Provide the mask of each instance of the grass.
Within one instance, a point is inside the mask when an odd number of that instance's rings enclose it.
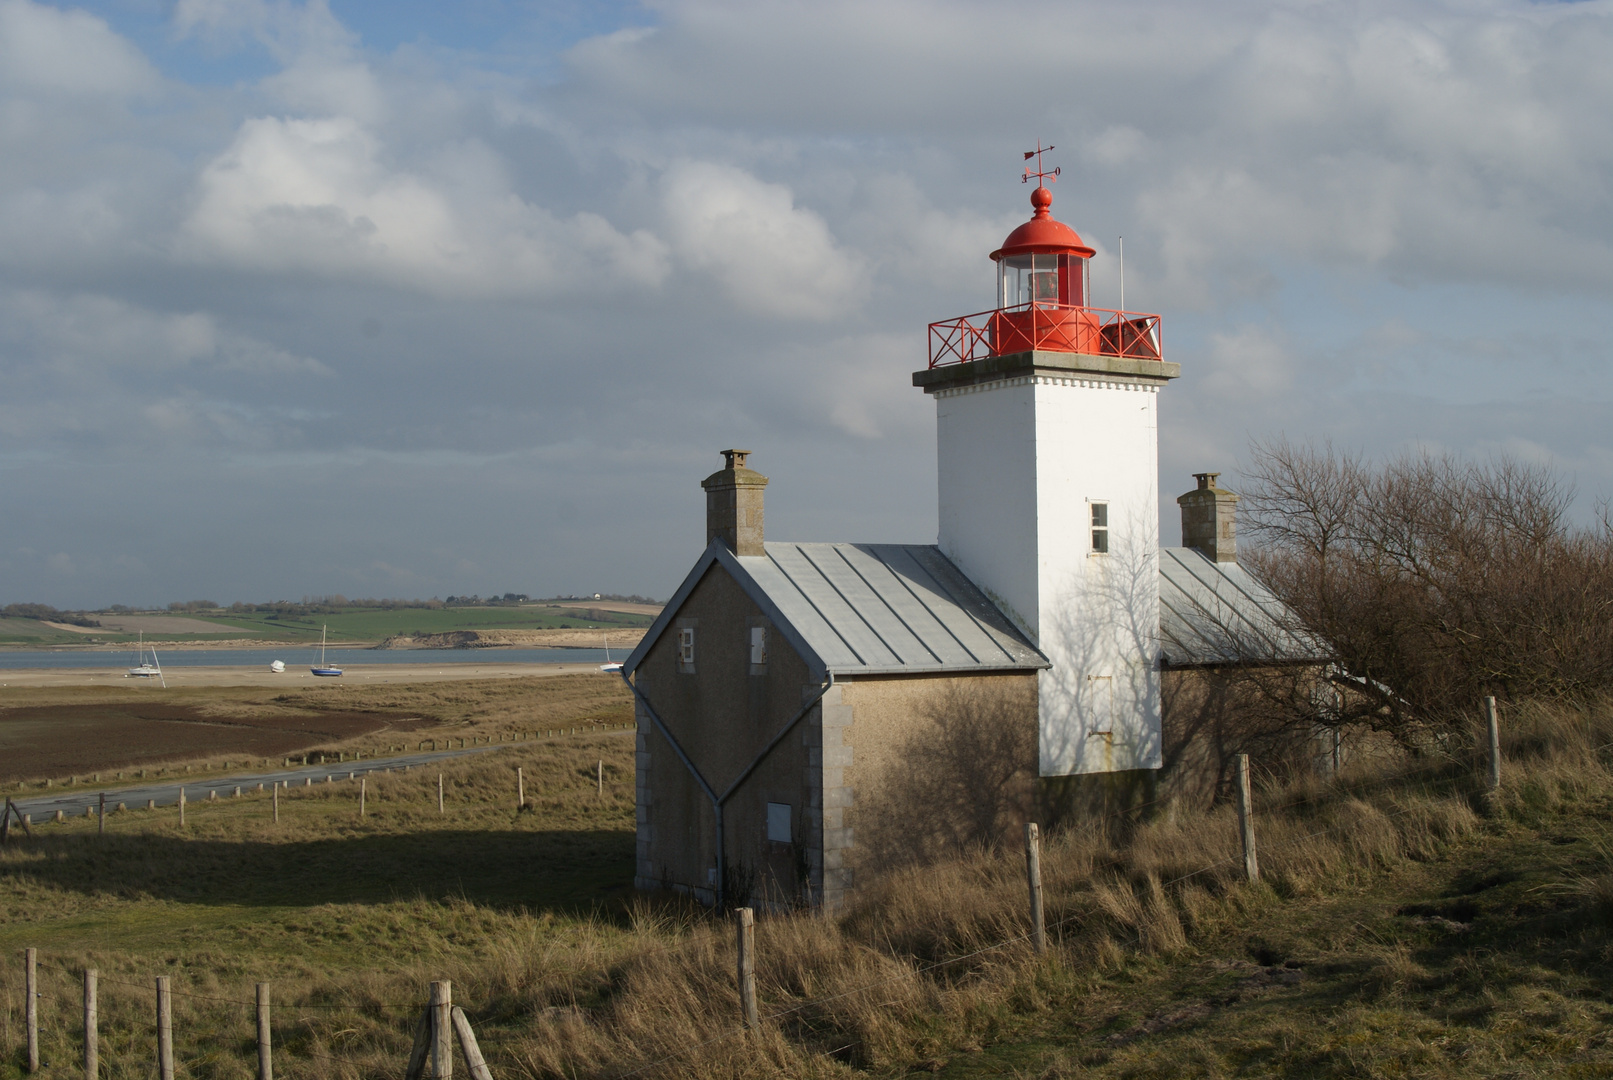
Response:
[[[191,804],[182,828],[174,808],[113,814],[104,839],[84,820],[35,828],[36,840],[0,853],[0,954],[36,946],[42,957],[44,1058],[55,1063],[46,1075],[67,1075],[76,1052],[78,972],[87,965],[100,969],[104,1075],[117,1077],[149,1074],[151,978],[164,973],[175,980],[176,1038],[185,1076],[251,1076],[245,1047],[253,982],[272,981],[280,1005],[281,1075],[331,1076],[331,1054],[358,1053],[380,1067],[421,1002],[430,977],[458,976],[460,1000],[474,1008],[482,988],[476,975],[510,963],[509,950],[544,949],[559,959],[628,934],[618,918],[633,862],[631,734],[619,733],[556,738],[511,746],[496,755],[368,778],[363,819],[359,819],[356,781],[289,789],[281,795],[281,822],[275,825],[267,793]],[[0,1076],[21,1075],[19,964],[5,970],[0,1031]],[[516,810],[516,767],[524,770],[529,809]],[[447,816],[436,812],[437,773],[445,775]],[[605,795],[595,792],[595,767],[604,761]]]
[[[0,644],[9,644],[28,647],[37,647],[55,644],[82,643],[85,636],[47,626],[38,620],[0,616]]]
[[[631,740],[606,734],[560,738],[448,767],[459,816],[436,816],[435,771],[379,778],[371,815],[359,821],[352,784],[292,793],[277,829],[261,797],[195,805],[186,832],[169,815],[131,812],[100,842],[87,824],[48,827],[34,844],[0,854],[0,936],[11,950],[33,943],[44,955],[46,1074],[66,1076],[76,1047],[77,969],[91,963],[102,971],[103,1069],[111,1077],[150,1075],[152,975],[170,974],[178,991],[175,1030],[184,1077],[251,1076],[251,983],[274,982],[278,1073],[291,1078],[399,1076],[429,980],[451,978],[498,1077],[893,1077],[910,1073],[953,1077],[1470,1076],[1612,1076],[1613,774],[1613,709],[1581,710],[1530,710],[1508,719],[1506,780],[1498,799],[1482,796],[1472,760],[1412,761],[1335,781],[1271,785],[1258,798],[1262,882],[1242,883],[1234,822],[1227,809],[1138,824],[1090,823],[1049,836],[1042,858],[1053,949],[1038,959],[1025,940],[1023,860],[1012,850],[892,874],[836,919],[804,913],[764,917],[756,928],[763,1030],[738,1032],[731,925],[669,900],[632,896]],[[18,964],[10,964],[0,988],[0,1077],[20,1072]],[[510,702],[458,705],[490,726],[518,719]],[[515,812],[512,769],[520,764],[540,805]],[[609,794],[594,795],[590,770],[605,759]],[[409,688],[350,688],[342,693],[373,692],[403,701]]]

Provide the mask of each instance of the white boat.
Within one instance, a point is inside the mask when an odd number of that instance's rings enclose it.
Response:
[[[310,669],[313,676],[328,677],[340,677],[344,671],[338,666],[327,664],[325,657],[327,627],[322,624],[322,633],[319,660],[317,664]]]
[[[157,678],[165,688],[165,679],[156,656],[154,648],[147,649],[143,643],[143,633],[141,631],[134,658],[135,664],[128,669],[126,677],[145,678]]]
[[[611,661],[608,640],[608,631],[604,635],[604,644],[606,655],[606,664],[600,665],[599,670],[603,673],[621,673],[624,663]]]
[[[284,672],[286,666],[284,662],[280,660],[275,660],[269,665],[271,672],[278,674]]]

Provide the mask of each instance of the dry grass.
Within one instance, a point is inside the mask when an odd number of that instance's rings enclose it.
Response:
[[[182,838],[171,825],[152,826],[101,853],[69,827],[34,849],[0,856],[6,909],[58,906],[61,925],[0,923],[0,934],[15,946],[47,937],[47,1058],[64,1063],[75,1053],[76,970],[92,962],[103,971],[103,1059],[112,1078],[150,1073],[150,975],[168,972],[184,992],[175,1013],[188,1077],[249,1077],[251,982],[274,980],[281,1075],[350,1078],[399,1075],[427,981],[448,977],[475,1021],[497,1077],[813,1077],[916,1069],[1013,1034],[1031,1017],[1056,1015],[1140,964],[1186,963],[1198,943],[1440,853],[1493,821],[1528,822],[1609,790],[1613,709],[1528,710],[1508,719],[1509,773],[1498,799],[1482,797],[1471,759],[1403,761],[1393,771],[1263,789],[1258,821],[1263,882],[1246,884],[1230,808],[1170,821],[1082,823],[1047,839],[1042,860],[1053,955],[1037,959],[1027,943],[1022,860],[988,853],[893,873],[835,919],[804,912],[764,918],[756,929],[763,1031],[739,1032],[730,924],[667,898],[635,898],[606,884],[631,874],[631,761],[629,740],[601,736],[520,748],[446,767],[461,816],[446,824],[435,813],[435,772],[378,780],[366,822],[355,818],[351,790],[315,791],[280,832],[263,822],[261,803],[208,806]],[[1371,957],[1354,1023],[1383,1026],[1381,1010],[1440,981],[1407,945],[1388,940]],[[1560,905],[1587,926],[1607,927],[1613,912],[1613,862],[1606,851],[1559,887]],[[18,1062],[20,1001],[13,964],[0,991],[0,1076]],[[513,812],[511,772],[521,762],[540,805],[528,814]],[[462,703],[490,730],[523,722],[512,707]],[[594,798],[588,769],[606,755],[613,795]],[[552,879],[599,859],[601,874],[556,886]],[[1074,1057],[1048,1066],[1047,1075],[1074,1075],[1085,1067]],[[1271,1029],[1278,1043],[1309,1037],[1302,1029]],[[1430,1052],[1405,1035],[1406,1061]],[[334,866],[349,877],[314,887]],[[399,693],[375,707],[409,708]],[[446,889],[456,864],[469,877]],[[1542,1018],[1563,1005],[1530,1005]]]

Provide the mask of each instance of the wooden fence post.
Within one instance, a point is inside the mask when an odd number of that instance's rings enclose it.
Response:
[[[431,1032],[430,1067],[433,1080],[451,1080],[453,1064],[452,1056],[451,981],[443,980],[430,983]]]
[[[1036,953],[1040,955],[1046,953],[1046,942],[1042,885],[1039,854],[1039,825],[1029,821],[1024,827],[1027,876],[1029,892],[1032,938]]]
[[[25,949],[25,986],[26,1000],[25,1007],[27,1066],[29,1074],[39,1071],[38,1006],[37,963],[37,950],[31,947]]]
[[[473,1080],[493,1080],[492,1075],[480,1051],[474,1032],[463,1009],[456,1006],[451,1012],[454,1029],[458,1037],[467,1068]]]
[[[362,818],[365,817],[366,805],[367,781],[367,777],[361,777],[359,816]]]
[[[275,781],[272,788],[273,810],[273,820],[275,824],[279,823],[280,818],[278,793],[280,789],[280,781]]]
[[[179,789],[178,805],[179,815],[179,823],[182,827],[185,823],[185,811],[186,803],[185,790],[182,785]]]
[[[738,951],[737,972],[738,987],[745,1027],[753,1031],[760,1028],[756,995],[754,963],[754,916],[753,909],[746,907],[736,909],[736,918]]]
[[[596,769],[596,794],[602,797],[603,791],[603,762],[599,759]]]
[[[87,968],[84,972],[84,992],[83,1009],[84,1031],[84,1071],[86,1080],[98,1080],[98,971],[94,968]]]
[[[172,1014],[170,984],[169,977],[159,975],[156,979],[157,1003],[157,1028],[158,1072],[159,1080],[174,1080],[174,1064],[172,1038]]]
[[[1259,872],[1254,827],[1252,816],[1252,806],[1249,758],[1247,754],[1238,754],[1237,759],[1237,813],[1242,840],[1246,878],[1251,882],[1259,881]]]
[[[524,809],[525,805],[524,784],[524,770],[518,766],[517,773],[518,801],[518,810]]]
[[[1501,778],[1501,757],[1498,719],[1495,696],[1491,695],[1485,698],[1485,709],[1487,722],[1490,757],[1489,768],[1488,790],[1492,795],[1499,790]]]
[[[414,1042],[403,1080],[422,1080],[431,1044],[432,1021],[433,1013],[432,1007],[428,1004],[421,1012],[416,1025]]]
[[[256,1013],[258,1068],[257,1080],[273,1080],[270,987],[269,982],[258,982],[256,986]]]
[[[445,813],[444,802],[444,789],[443,774],[439,772],[437,787],[437,791],[439,810],[439,814]]]

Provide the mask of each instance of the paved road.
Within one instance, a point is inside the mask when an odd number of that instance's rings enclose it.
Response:
[[[216,791],[220,800],[230,798],[237,785],[245,791],[283,781],[293,786],[342,781],[371,773],[400,770],[452,758],[507,749],[513,746],[528,746],[532,743],[505,743],[458,749],[433,751],[269,771],[233,773],[228,775],[105,789],[109,811],[121,801],[131,808],[144,807],[148,799],[159,806],[177,804],[181,786],[185,788],[188,804],[205,800],[210,791]],[[49,821],[59,809],[68,817],[83,817],[87,809],[97,805],[102,789],[84,785],[72,791],[13,800],[22,812],[31,816],[35,824]]]

